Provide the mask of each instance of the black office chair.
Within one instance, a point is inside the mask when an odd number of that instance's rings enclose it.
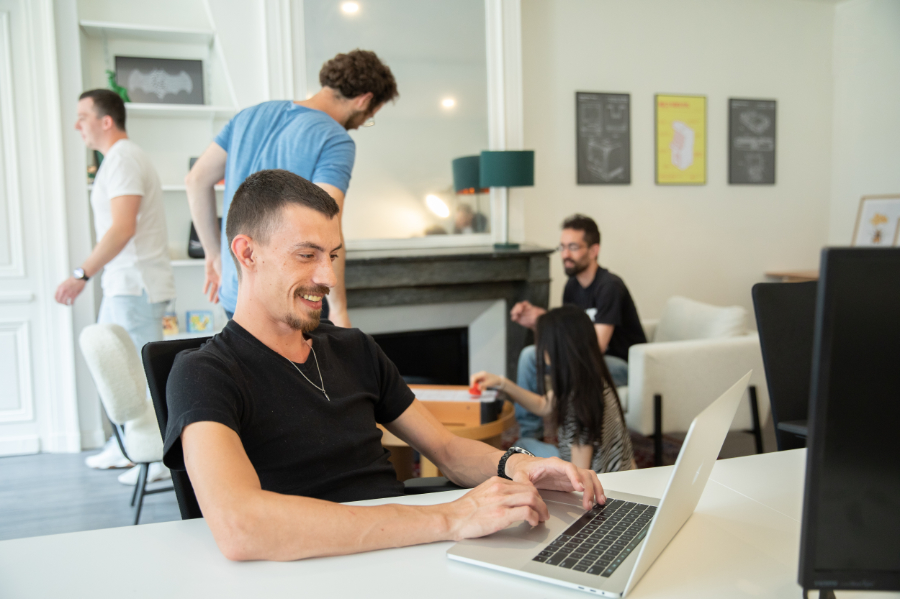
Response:
[[[161,433],[164,440],[168,419],[168,408],[166,398],[166,389],[168,377],[178,353],[185,350],[198,348],[211,337],[204,337],[147,343],[142,350],[142,360]],[[172,479],[179,507],[183,520],[203,517],[187,472],[171,470]],[[420,494],[462,489],[444,477],[428,477],[408,480],[404,483],[406,494]]]
[[[778,451],[806,447],[808,407],[809,403],[817,286],[817,281],[797,283],[760,283],[753,286],[752,293],[777,442]]]

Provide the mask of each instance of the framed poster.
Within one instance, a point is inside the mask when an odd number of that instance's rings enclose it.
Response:
[[[656,183],[662,185],[706,185],[706,96],[666,95],[656,94]]]
[[[898,234],[900,234],[900,195],[875,195],[862,197],[861,199],[851,245],[859,247],[889,247],[898,245]]]
[[[630,109],[630,95],[619,93],[602,93],[576,92],[577,184],[631,184]]]
[[[729,184],[775,185],[776,118],[776,100],[729,99]]]
[[[126,89],[131,100],[136,103],[189,104],[204,105],[203,80],[203,68],[201,60],[189,60],[115,56],[116,82]]]

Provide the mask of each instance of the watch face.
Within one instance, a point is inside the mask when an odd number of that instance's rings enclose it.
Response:
[[[77,279],[83,279],[85,278],[85,274],[83,269],[81,268],[76,268],[73,272],[74,277]]]

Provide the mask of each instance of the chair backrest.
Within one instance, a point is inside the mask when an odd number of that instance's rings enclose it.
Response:
[[[123,327],[115,324],[95,324],[84,327],[79,338],[80,347],[106,412],[112,422],[118,426],[139,417],[148,409],[146,403],[146,381],[134,343]]]
[[[199,348],[209,337],[147,343],[142,350],[143,363],[161,434],[164,443],[168,419],[168,408],[166,400],[167,380],[178,353],[184,350]],[[203,517],[198,503],[187,472],[171,470],[172,478],[181,515],[184,520]]]
[[[679,296],[673,296],[667,302],[654,335],[653,342],[680,341],[732,337],[746,334],[746,324],[747,312],[742,306],[721,307],[703,303]]]
[[[817,281],[797,283],[760,283],[753,286],[752,294],[773,418],[779,450],[805,446],[802,442],[797,442],[792,435],[786,435],[778,429],[779,422],[806,420],[808,415],[816,305]]]

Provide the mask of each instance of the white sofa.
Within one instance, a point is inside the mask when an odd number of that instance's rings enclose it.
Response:
[[[731,430],[751,431],[755,437],[757,452],[762,452],[761,425],[769,415],[769,400],[758,335],[746,333],[746,310],[740,306],[718,307],[677,296],[669,299],[660,320],[642,322],[649,343],[633,345],[629,352],[629,386],[618,388],[628,429],[654,438],[657,464],[661,464],[662,434],[672,432],[686,432],[693,418],[748,371],[753,370],[749,389],[736,414]]]

